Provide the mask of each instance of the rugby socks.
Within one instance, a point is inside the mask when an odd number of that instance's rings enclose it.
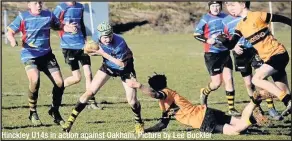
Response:
[[[86,107],[87,103],[81,103],[79,100],[75,107],[72,111],[71,115],[69,116],[68,121],[69,122],[72,124],[73,124],[80,112]]]
[[[52,94],[53,94],[52,100],[53,99],[52,103],[52,107],[56,110],[59,110],[60,105],[61,106],[63,91],[64,93],[64,85],[61,86],[63,87],[58,87],[56,84],[53,88]]]
[[[142,122],[141,113],[141,107],[140,102],[137,101],[134,105],[135,106],[131,107],[131,108],[134,113],[134,118],[136,123],[144,123]]]
[[[208,87],[203,88],[202,92],[204,95],[208,95],[213,91],[215,91],[210,88],[210,83],[206,86]]]
[[[230,93],[230,91],[226,91],[226,97],[228,101],[228,106],[229,110],[234,109],[234,99],[235,91],[231,91]]]
[[[284,104],[286,107],[288,104],[288,103],[291,99],[291,95],[289,94],[287,94],[283,91],[279,97],[279,101],[280,99]]]
[[[275,107],[274,106],[273,99],[272,98],[268,98],[267,100],[266,98],[267,105],[268,103],[268,108],[270,109],[274,109]]]
[[[36,92],[31,92],[29,89],[28,94],[28,99],[30,111],[36,111],[37,104],[38,94],[38,90],[34,91]]]

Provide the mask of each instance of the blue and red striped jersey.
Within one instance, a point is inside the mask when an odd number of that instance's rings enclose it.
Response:
[[[35,58],[46,55],[47,53],[51,51],[50,42],[50,29],[55,27],[59,28],[61,26],[60,23],[52,12],[43,9],[39,15],[35,15],[28,11],[23,12],[19,12],[19,14],[16,18],[7,28],[10,30],[14,31],[15,33],[20,32],[22,32],[23,36],[22,37],[22,45],[23,47],[21,51],[21,60],[23,63],[29,60],[30,59]]]
[[[85,29],[82,29],[83,24],[84,26],[83,19],[83,13],[84,9],[82,4],[76,2],[74,5],[68,5],[67,3],[63,2],[56,6],[54,13],[59,20],[62,24],[76,23],[77,25],[77,33],[74,33],[64,32],[64,30],[59,31],[59,35],[61,39],[60,46],[61,48],[70,49],[81,49],[83,48],[85,43],[86,33]]]
[[[224,26],[222,22],[223,18],[224,18],[228,15],[222,12],[216,16],[213,15],[209,13],[203,15],[199,22],[196,26],[194,30],[194,33],[197,34],[204,35],[205,38],[213,38],[224,32]],[[222,45],[223,46],[216,47],[213,45],[209,45],[211,44],[204,43],[204,51],[207,52],[217,53],[228,50],[227,49],[227,48]]]

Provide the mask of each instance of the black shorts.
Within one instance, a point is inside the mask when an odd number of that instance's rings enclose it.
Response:
[[[257,51],[253,48],[243,48],[243,54],[240,55],[236,54],[233,50],[234,61],[235,71],[237,71],[241,72],[242,76],[244,77],[252,74],[252,66],[255,69],[259,68],[263,63],[263,62],[259,57],[257,54]]]
[[[90,55],[89,57],[86,53],[85,55],[84,52],[82,49],[78,50],[68,49],[62,49],[63,54],[65,59],[65,63],[69,64],[71,67],[71,69],[72,71],[80,69],[79,65],[79,61],[80,62],[82,66],[85,65],[91,65]]]
[[[204,54],[205,62],[207,68],[210,75],[213,76],[222,73],[224,67],[230,68],[232,71],[233,67],[232,64],[232,60],[230,56],[230,52],[228,51],[223,51],[225,52],[215,53],[206,53]]]
[[[51,52],[49,52],[49,53],[43,56],[37,57],[38,58],[33,58],[29,60],[24,63],[25,67],[25,69],[26,71],[33,68],[37,68],[39,71],[43,71],[44,72],[49,71],[51,73],[56,71],[60,71],[60,68],[58,63],[56,59],[54,54]]]
[[[280,54],[278,54],[273,56],[267,61],[264,63],[272,67],[276,70],[278,71],[272,75],[273,80],[276,81],[280,80],[285,76],[287,75],[285,69],[287,65],[289,62],[289,56],[287,52]]]
[[[223,112],[215,109],[209,108],[207,108],[205,114],[204,119],[200,128],[200,131],[203,132],[208,132],[212,133],[216,132],[215,130],[216,126],[221,125],[222,125],[222,128],[224,124],[230,124],[231,120],[231,116],[227,115]]]
[[[127,79],[129,79],[134,77],[135,79],[136,77],[136,73],[134,67],[134,63],[132,62],[134,62],[133,58],[131,59],[129,59],[127,64],[124,69],[125,70],[120,70],[109,68],[104,62],[102,65],[99,70],[100,70],[105,73],[109,75],[109,76],[116,77],[120,77],[122,81],[126,82],[124,81]]]

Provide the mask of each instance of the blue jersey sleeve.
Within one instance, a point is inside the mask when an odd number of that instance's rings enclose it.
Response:
[[[206,19],[204,17],[206,16],[203,16],[200,20],[199,22],[196,26],[195,30],[194,31],[195,34],[200,34],[200,35],[204,34],[204,27],[207,23]]]
[[[20,29],[24,27],[21,27],[21,24],[22,18],[20,13],[13,22],[7,27],[9,31],[10,30],[11,30],[15,32],[16,33],[20,31],[21,30],[23,29]]]
[[[62,11],[63,11],[60,6],[59,4],[54,10],[53,12],[57,19],[62,20],[64,19],[60,19],[64,17],[61,17]]]
[[[52,13],[52,17],[51,26],[54,30],[60,30],[61,28],[61,24],[59,20],[55,15],[55,14]]]

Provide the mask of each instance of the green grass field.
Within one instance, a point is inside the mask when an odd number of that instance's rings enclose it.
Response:
[[[115,139],[114,136],[110,136],[111,133],[126,133],[134,131],[134,121],[130,107],[126,102],[125,95],[121,82],[119,78],[110,79],[106,85],[97,93],[96,97],[98,101],[106,100],[109,104],[102,104],[106,108],[101,111],[96,111],[85,109],[78,117],[71,131],[71,138],[61,137],[62,130],[60,126],[54,124],[52,119],[48,114],[49,106],[52,98],[51,93],[52,89],[52,85],[48,78],[42,73],[38,104],[38,112],[44,126],[38,127],[32,127],[28,118],[29,113],[27,97],[26,93],[28,89],[28,81],[23,66],[20,61],[20,48],[12,48],[2,42],[2,135],[2,139],[21,139],[3,137],[9,133],[27,133],[30,139],[85,139],[85,134],[89,135],[93,133],[104,133],[106,138],[102,136],[95,138],[88,136],[88,139]],[[199,104],[199,91],[201,87],[205,87],[210,79],[203,60],[203,51],[202,44],[192,38],[191,34],[173,34],[171,35],[124,35],[129,46],[134,53],[135,61],[135,67],[137,74],[138,80],[145,84],[149,76],[154,72],[163,73],[168,76],[168,83],[169,87],[175,90],[194,104]],[[274,139],[291,140],[291,116],[281,121],[273,121],[274,126],[270,127],[251,127],[248,134],[233,136],[229,136],[218,134],[214,134],[208,139],[223,140],[227,139],[244,140]],[[164,140],[168,139],[165,135],[169,135],[171,140],[180,138],[192,140],[201,140],[200,136],[189,137],[188,134],[193,133],[199,133],[198,129],[190,130],[192,129],[172,119],[168,127],[163,133],[151,134],[144,135],[142,139],[154,139],[150,137],[157,136],[157,139]],[[138,96],[142,105],[142,115],[146,127],[153,126],[161,115],[157,100],[150,98],[138,91]],[[63,96],[63,105],[60,110],[61,113],[66,120],[81,94],[85,93],[85,82],[84,79],[80,83],[66,89]],[[235,102],[235,106],[238,110],[242,111],[249,99],[242,79],[240,73],[234,73],[235,87],[236,91]],[[210,107],[222,110],[227,112],[227,100],[225,97],[224,87],[222,87],[210,95],[209,99]],[[71,73],[68,65],[65,64],[62,52],[59,46],[59,38],[53,37],[51,45],[61,68],[64,77],[68,77]],[[276,32],[276,38],[286,46],[289,53],[291,52],[291,34],[289,30],[282,32]],[[101,64],[101,57],[92,57],[92,69],[95,74]],[[291,83],[291,60],[286,69],[290,85]],[[280,112],[285,108],[281,102],[275,100],[275,106]],[[263,101],[262,107],[267,113],[267,104]],[[117,139],[130,139],[121,137]],[[39,136],[35,136],[38,132]],[[76,138],[73,135],[79,136]]]

